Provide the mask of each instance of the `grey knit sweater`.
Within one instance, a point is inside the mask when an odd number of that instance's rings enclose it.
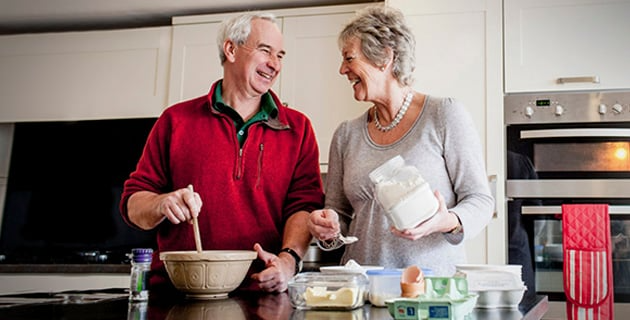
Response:
[[[431,269],[436,276],[450,276],[454,273],[456,264],[467,262],[461,235],[455,238],[438,233],[413,241],[394,236],[389,230],[389,223],[383,210],[374,198],[374,187],[368,176],[371,171],[396,155],[402,155],[408,164],[416,166],[433,190],[437,189],[444,197],[448,208],[457,214],[465,230],[463,240],[476,236],[484,229],[491,219],[494,201],[490,192],[479,137],[471,118],[464,106],[454,99],[427,96],[423,110],[411,129],[398,141],[389,145],[378,145],[370,139],[367,129],[368,110],[358,118],[341,123],[335,132],[331,143],[328,173],[326,179],[326,197],[325,206],[339,212],[343,232],[358,237],[359,241],[346,247],[341,263],[346,263],[350,258],[363,265],[379,265],[391,268],[402,268],[413,265]]]

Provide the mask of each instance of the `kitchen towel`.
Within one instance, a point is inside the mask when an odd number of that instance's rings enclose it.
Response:
[[[567,300],[567,320],[599,320],[614,319],[613,310],[612,256],[610,234],[610,221],[607,204],[567,204],[562,206],[563,260],[563,269],[564,289]]]

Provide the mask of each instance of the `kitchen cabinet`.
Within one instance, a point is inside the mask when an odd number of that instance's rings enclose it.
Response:
[[[80,120],[114,118],[153,117],[159,115],[166,104],[168,66],[170,50],[171,27],[160,27],[118,30],[11,35],[0,37],[0,122],[35,121]]]
[[[170,105],[199,96],[208,92],[211,84],[218,79],[222,78],[223,70],[220,63],[216,39],[219,27],[220,20],[199,24],[194,24],[174,25],[171,53],[168,105]]]
[[[129,274],[118,274],[96,273],[92,274],[78,273],[49,274],[45,273],[0,273],[0,294],[30,293],[37,292],[58,292],[72,290],[86,290],[106,288],[112,288],[129,289],[130,279]]]
[[[630,0],[504,0],[505,56],[505,93],[522,92],[623,89],[630,89],[630,77],[626,74],[630,68],[628,32],[630,32],[630,20],[627,15],[630,11]]]
[[[501,0],[483,0],[389,0],[386,4],[402,10],[416,37],[416,68],[414,89],[432,95],[453,97],[463,101],[472,116],[484,148],[487,171],[495,180],[501,181],[505,178],[504,159],[503,116],[502,105],[503,101],[501,67],[502,28],[501,23]],[[495,263],[502,264],[507,261],[507,242],[504,197],[504,189],[502,184],[491,183],[497,203],[495,217],[484,233],[467,243],[469,263]]]
[[[0,228],[2,224],[1,222],[3,215],[4,202],[6,193],[7,181],[9,169],[11,151],[13,136],[13,125],[9,123],[0,123]]]
[[[351,88],[347,80],[338,73],[341,57],[337,43],[337,36],[345,22],[350,19],[355,11],[366,5],[342,5],[334,6],[277,10],[273,11],[282,27],[286,54],[283,60],[283,69],[273,88],[289,106],[305,113],[312,121],[320,149],[320,161],[325,172],[328,159],[328,151],[333,132],[341,121],[354,118],[367,109],[354,100]],[[220,22],[231,14],[179,17],[173,19],[174,24],[169,99],[169,105],[207,93],[211,84],[222,76],[223,72],[219,61],[216,36]]]
[[[335,130],[342,121],[355,118],[366,111],[369,107],[366,103],[358,102],[353,98],[354,94],[351,86],[347,78],[339,73],[342,57],[337,42],[337,38],[342,28],[353,16],[352,12],[334,14],[290,17],[283,19],[285,47],[288,53],[284,60],[284,70],[281,79],[282,99],[287,102],[289,106],[305,113],[312,121],[320,149],[320,163],[327,164],[330,144]]]
[[[10,153],[12,145],[13,135],[13,130],[14,126],[9,123],[0,123],[0,178],[4,178],[8,177],[9,166],[10,160]]]

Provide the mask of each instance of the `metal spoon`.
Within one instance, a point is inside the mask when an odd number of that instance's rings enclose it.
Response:
[[[193,217],[193,225],[194,233],[196,248],[197,252],[200,253],[203,251],[201,243],[200,234],[197,217]],[[194,193],[193,187],[190,183],[188,186],[188,190],[189,190]]]
[[[327,241],[316,241],[318,247],[324,251],[330,251],[335,250],[343,246],[344,245],[348,245],[358,241],[358,238],[353,236],[343,236],[340,232],[335,238]]]
[[[341,235],[343,234],[339,234],[338,237],[345,245],[351,244],[359,240],[358,239],[358,238],[354,236],[346,236],[348,237]]]

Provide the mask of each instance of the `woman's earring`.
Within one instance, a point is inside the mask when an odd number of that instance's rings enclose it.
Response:
[[[380,69],[381,71],[385,71],[385,66],[381,66]]]

